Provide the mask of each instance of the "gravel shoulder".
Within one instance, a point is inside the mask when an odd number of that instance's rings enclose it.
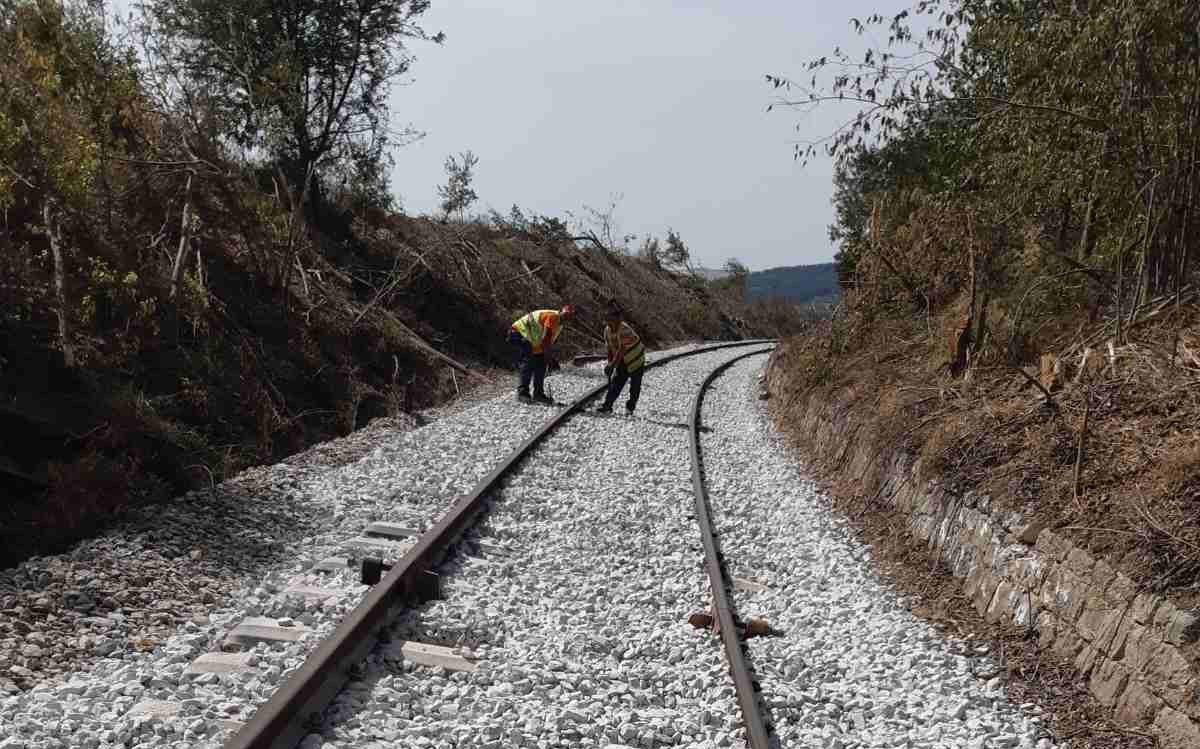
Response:
[[[756,358],[738,364],[716,381],[704,404],[703,423],[713,430],[702,435],[706,472],[719,542],[731,573],[766,585],[761,592],[735,591],[739,617],[762,617],[783,634],[747,640],[748,656],[760,679],[766,716],[784,745],[846,749],[854,747],[1013,747],[1047,749],[1051,744],[1032,705],[1018,705],[1008,698],[985,648],[977,650],[961,640],[948,638],[909,611],[905,600],[876,575],[869,564],[873,551],[854,539],[847,522],[835,513],[828,498],[804,475],[773,432],[752,386],[764,360]]]

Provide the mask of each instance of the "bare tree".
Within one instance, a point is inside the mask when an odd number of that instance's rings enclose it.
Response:
[[[585,219],[577,222],[580,235],[577,240],[586,239],[608,252],[629,253],[629,244],[637,237],[633,234],[622,234],[615,217],[616,207],[624,197],[622,193],[612,193],[606,206],[602,210],[584,204]]]
[[[457,213],[460,221],[465,220],[466,209],[479,198],[472,186],[474,175],[474,168],[478,163],[478,158],[471,150],[460,153],[460,159],[456,160],[454,156],[448,156],[444,165],[447,175],[446,185],[437,187],[438,196],[442,198],[441,207],[448,217],[453,213]]]

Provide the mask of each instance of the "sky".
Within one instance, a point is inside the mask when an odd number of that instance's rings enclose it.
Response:
[[[807,62],[840,48],[861,51],[867,43],[852,30],[849,19],[879,13],[889,16],[911,5],[911,0],[606,0],[433,0],[419,23],[429,33],[445,32],[444,45],[410,39],[405,45],[416,58],[406,75],[393,86],[388,102],[393,131],[411,127],[425,136],[392,151],[391,188],[408,214],[440,214],[437,186],[445,183],[445,157],[470,149],[479,158],[473,187],[480,196],[471,213],[508,212],[515,203],[527,214],[585,217],[584,205],[604,209],[618,195],[614,216],[621,233],[664,238],[669,227],[680,234],[698,265],[717,269],[733,256],[753,270],[830,261],[836,249],[829,240],[833,164],[824,156],[805,165],[793,159],[793,144],[827,137],[855,111],[826,104],[815,111],[767,110],[777,97],[764,78],[767,72],[805,80]],[[110,0],[117,14],[129,14],[133,0]]]
[[[426,136],[395,151],[391,185],[407,213],[437,213],[446,156],[470,149],[479,157],[474,187],[480,198],[473,212],[521,210],[552,216],[581,215],[584,204],[603,209],[617,193],[616,220],[623,233],[664,237],[669,226],[680,234],[698,264],[716,268],[734,256],[753,269],[831,261],[834,251],[826,230],[832,219],[832,162],[823,157],[805,166],[793,159],[793,142],[827,137],[847,115],[847,110],[765,111],[775,95],[764,79],[766,72],[805,78],[805,63],[838,47],[861,47],[848,19],[878,12],[890,15],[908,6],[901,0],[796,0],[582,2],[575,0],[434,0],[420,23],[429,32],[445,32],[444,45],[415,41],[408,45],[417,59],[389,99],[393,126],[411,125]]]

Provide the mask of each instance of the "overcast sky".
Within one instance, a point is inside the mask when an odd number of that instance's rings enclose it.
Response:
[[[826,231],[831,219],[832,165],[826,157],[804,166],[792,159],[794,141],[827,137],[854,110],[829,108],[807,114],[783,109],[766,112],[775,95],[763,79],[766,72],[805,78],[805,63],[834,49],[863,49],[848,20],[878,12],[888,16],[912,4],[903,0],[708,0],[433,0],[421,23],[429,33],[446,32],[445,44],[410,42],[417,61],[389,97],[393,129],[411,126],[426,136],[393,152],[392,188],[409,214],[439,212],[436,186],[445,182],[444,158],[470,148],[479,158],[475,187],[480,197],[475,212],[494,208],[505,215],[514,203],[526,211],[564,218],[568,210],[581,217],[584,204],[603,209],[615,193],[623,195],[614,214],[623,233],[663,237],[670,226],[680,233],[697,263],[716,268],[733,256],[755,269],[830,261],[834,252]],[[110,0],[117,13],[128,13],[133,0]]]
[[[849,17],[895,12],[908,5],[901,0],[671,2],[667,0],[588,2],[572,0],[434,0],[422,23],[428,32],[445,31],[445,45],[413,43],[417,58],[406,85],[395,87],[391,97],[393,123],[427,132],[423,140],[396,150],[392,186],[409,213],[436,213],[445,157],[469,148],[479,156],[475,188],[481,198],[476,209],[507,212],[514,202],[527,211],[559,216],[587,205],[603,207],[614,192],[624,194],[615,214],[624,233],[664,235],[668,226],[678,230],[699,262],[715,268],[734,255],[754,269],[829,261],[835,251],[828,239],[832,166],[827,158],[803,167],[792,159],[792,141],[826,136],[840,119],[834,109],[804,116],[786,111],[765,112],[773,96],[762,75],[769,72],[803,76],[805,63],[839,46],[857,47]]]

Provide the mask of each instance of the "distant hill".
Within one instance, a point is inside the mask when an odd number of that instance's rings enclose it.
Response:
[[[692,272],[707,281],[714,281],[725,277],[729,275],[728,271],[718,269],[700,268],[694,268]]]
[[[827,302],[837,298],[841,293],[837,280],[836,268],[834,263],[779,267],[750,273],[747,280],[747,300],[763,298],[779,298],[802,304]]]

